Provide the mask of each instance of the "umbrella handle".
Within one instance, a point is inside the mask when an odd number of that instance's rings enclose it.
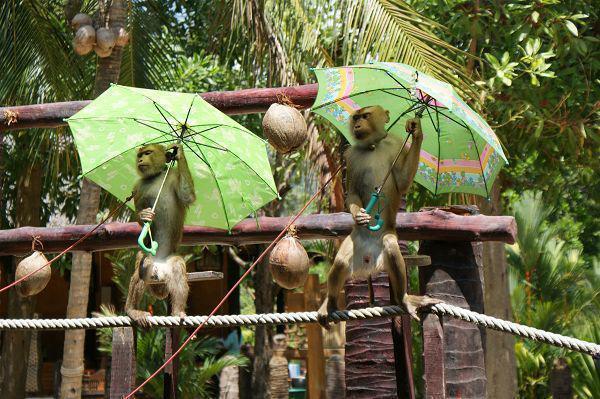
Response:
[[[371,231],[377,231],[381,229],[384,223],[384,221],[381,216],[381,212],[376,212],[373,217],[376,223],[375,225],[369,225],[368,228]],[[371,196],[369,203],[365,209],[366,213],[370,214],[373,209],[377,203],[379,199],[379,194],[375,191]]]
[[[146,247],[145,242],[144,244],[145,239],[149,233],[151,224],[150,222],[145,222],[141,232],[138,238],[138,244],[141,249],[145,252],[152,255],[153,256],[155,256],[158,248],[158,243],[155,241],[151,239],[151,248]]]

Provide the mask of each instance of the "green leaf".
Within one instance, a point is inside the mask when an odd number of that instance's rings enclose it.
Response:
[[[536,128],[533,135],[535,139],[536,138],[539,138],[543,130],[544,126],[544,120],[542,119],[540,119]]]
[[[534,11],[531,15],[532,21],[535,23],[537,23],[539,19],[540,14],[536,11]]]
[[[565,20],[564,22],[566,27],[573,35],[577,37],[578,35],[578,30],[575,24],[569,20]]]
[[[495,69],[499,69],[500,67],[500,63],[497,58],[493,55],[489,53],[485,53],[484,55],[485,57]]]

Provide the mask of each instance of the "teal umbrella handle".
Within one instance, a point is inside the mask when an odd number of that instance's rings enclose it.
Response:
[[[369,225],[368,228],[371,231],[377,231],[381,229],[383,225],[384,221],[381,215],[381,211],[377,211],[373,217],[376,223],[375,225]],[[369,203],[365,209],[366,213],[370,214],[373,209],[377,203],[379,199],[379,194],[375,191],[371,196]]]
[[[146,247],[145,243],[144,242],[146,238],[147,234],[148,235],[150,231],[151,222],[145,222],[141,232],[138,238],[138,246],[145,252],[152,255],[153,256],[155,256],[158,248],[158,243],[155,241],[151,239],[151,248]]]

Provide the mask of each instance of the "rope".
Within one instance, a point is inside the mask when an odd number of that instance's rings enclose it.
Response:
[[[61,252],[53,258],[43,265],[11,283],[0,289],[0,293],[5,291],[18,284],[46,267],[50,265],[61,257],[65,254],[70,251],[80,243],[86,239],[95,231],[114,215],[128,202],[134,197],[133,193],[128,197],[126,198],[124,202],[123,202],[109,213],[105,218],[87,233],[75,242]],[[34,238],[33,238],[35,243],[35,236]],[[34,244],[32,244],[33,249]]]
[[[447,304],[436,304],[427,312],[441,316],[449,316],[482,326],[491,329],[507,333],[594,356],[600,356],[600,344],[589,342],[553,333],[489,316]],[[152,316],[148,317],[149,322],[152,327],[192,327],[205,325],[212,328],[257,325],[318,323],[318,315],[316,311],[306,312],[277,313],[238,315],[188,316],[183,319],[173,316]],[[126,316],[64,319],[0,319],[0,330],[32,329],[40,330],[90,329],[133,326],[131,319]],[[328,321],[335,323],[344,321],[397,316],[407,313],[398,306],[385,306],[349,310],[337,311],[329,315]]]
[[[272,249],[284,236],[287,232],[290,226],[292,226],[314,200],[318,197],[341,170],[342,166],[341,164],[324,184],[313,195],[290,221],[274,240],[263,251],[259,256],[248,268],[245,272],[231,288],[214,308],[204,321],[202,321],[174,353],[153,373],[140,385],[123,398],[126,399],[130,398],[151,380],[155,377],[169,364],[174,360],[188,343],[193,340],[202,327],[210,321],[213,316],[227,300],[241,283],[250,273],[254,268]]]

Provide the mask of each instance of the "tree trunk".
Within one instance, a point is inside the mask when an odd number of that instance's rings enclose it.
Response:
[[[514,350],[515,338],[511,335],[488,329],[486,336],[485,347],[487,386],[487,392],[489,397],[501,399],[510,399],[516,397],[517,391],[516,363]],[[513,320],[510,298],[508,269],[504,244],[500,242],[485,242],[483,246],[484,282],[484,301],[486,314],[506,320]],[[496,181],[492,188],[491,201],[480,201],[481,212],[487,215],[500,215],[502,211],[500,198],[501,186],[500,182]]]
[[[81,398],[84,351],[85,330],[71,330],[65,332],[64,350],[61,371],[61,386],[60,395],[62,399]],[[86,317],[87,313],[90,280],[92,261],[91,252],[74,252],[72,262],[71,277],[67,310],[67,318]],[[115,47],[111,55],[105,58],[98,58],[94,92],[94,99],[108,88],[110,84],[118,82],[122,55],[122,47]],[[77,220],[77,224],[95,224],[99,206],[100,187],[84,178],[81,191]],[[122,0],[113,0],[109,12],[111,26],[125,25],[126,19],[126,9]]]
[[[252,398],[259,399],[271,399],[269,383],[270,379],[270,372],[269,363],[272,356],[272,326],[266,325],[257,325],[255,329],[255,338],[252,383]],[[272,290],[273,284],[268,262],[268,257],[266,257],[256,268],[254,274],[255,300],[256,313],[268,313],[273,311],[273,297]]]
[[[0,390],[3,398],[25,398],[25,391],[27,367],[27,361],[29,354],[31,331],[23,330],[15,330],[3,332],[0,372],[1,383]],[[16,226],[40,225],[41,191],[42,168],[37,160],[32,167],[17,182],[18,197],[16,216]],[[8,292],[8,318],[31,318],[35,307],[35,297],[20,297],[14,288]],[[16,265],[20,259],[14,258],[5,265],[3,272],[7,278],[5,282],[13,281]]]

